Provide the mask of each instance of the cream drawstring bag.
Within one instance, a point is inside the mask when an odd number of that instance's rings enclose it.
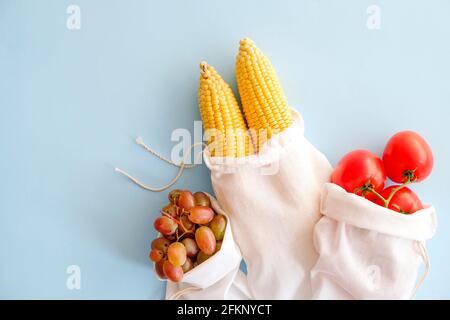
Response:
[[[170,300],[177,299],[198,299],[202,300],[211,299],[219,300],[230,299],[247,299],[249,295],[247,289],[245,276],[239,269],[242,258],[240,251],[233,238],[232,230],[232,223],[227,214],[223,211],[215,198],[208,194],[213,208],[216,212],[227,217],[227,223],[221,249],[211,257],[188,272],[183,277],[182,282],[178,283],[167,281],[166,290],[166,299]]]
[[[379,206],[359,196],[347,192],[335,184],[327,183],[324,187],[321,202],[321,212],[324,216],[316,225],[314,233],[314,243],[319,254],[319,258],[311,273],[311,279],[314,299],[409,299],[414,297],[417,290],[427,275],[429,267],[429,262],[424,242],[432,237],[436,231],[437,223],[434,207],[429,207],[410,215],[404,215]],[[422,260],[425,262],[425,273],[417,283],[417,278]]]
[[[221,249],[211,257],[185,274],[180,283],[174,283],[170,281],[162,280],[166,282],[166,300],[187,299],[194,299],[205,300],[209,299],[226,300],[238,300],[249,299],[250,295],[248,291],[246,277],[239,269],[242,258],[241,253],[233,237],[232,228],[232,222],[227,214],[221,207],[214,197],[206,193],[210,199],[212,208],[219,214],[224,215],[227,219],[227,223]],[[155,192],[163,191],[169,188],[179,179],[186,168],[192,168],[196,165],[186,165],[184,161],[179,164],[175,163],[161,155],[145,144],[142,138],[136,138],[136,143],[152,154],[164,161],[179,168],[178,173],[168,184],[160,187],[149,186],[143,183],[122,169],[116,168],[114,169],[128,178],[143,189]],[[194,147],[204,143],[198,143],[191,146],[184,158],[188,159]],[[155,271],[156,278],[158,276]]]
[[[318,258],[313,246],[313,229],[320,216],[319,208],[321,187],[329,180],[332,168],[326,158],[308,142],[304,135],[304,125],[299,113],[293,112],[295,120],[291,126],[279,134],[274,136],[263,145],[258,155],[254,155],[243,158],[227,158],[211,157],[207,147],[204,152],[204,159],[211,172],[211,178],[214,192],[222,208],[229,215],[234,236],[247,265],[247,280],[251,299],[311,299],[310,271]]]

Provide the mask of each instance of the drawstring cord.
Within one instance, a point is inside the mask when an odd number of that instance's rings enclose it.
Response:
[[[430,262],[426,247],[425,246],[423,242],[418,241],[414,242],[416,243],[420,251],[420,253],[424,262],[424,272],[420,279],[417,283],[414,289],[412,294],[411,299],[414,299],[418,291],[423,284],[429,273],[430,269]]]
[[[135,141],[136,143],[142,147],[147,151],[155,156],[160,159],[167,163],[168,163],[177,167],[180,167],[181,165],[182,164],[177,164],[163,156],[159,153],[155,151],[147,145],[145,143],[142,137],[138,137]],[[195,164],[189,165],[187,164],[183,166],[186,168],[193,168],[197,165]]]
[[[160,192],[165,190],[169,188],[179,180],[183,173],[184,169],[188,169],[196,167],[198,164],[195,163],[198,157],[202,154],[203,150],[197,154],[197,156],[194,160],[194,164],[185,164],[186,160],[190,157],[192,151],[197,145],[206,146],[203,142],[195,143],[191,145],[183,159],[180,164],[178,164],[167,158],[162,155],[145,144],[143,138],[139,137],[134,141],[142,147],[147,151],[153,155],[167,163],[179,168],[177,173],[175,177],[168,183],[160,187],[155,187],[149,186],[141,182],[137,179],[132,176],[125,171],[121,169],[116,167],[115,171],[125,176],[140,187],[146,190],[154,192]],[[167,300],[176,300],[180,298],[184,295],[188,293],[196,291],[202,289],[195,287],[191,286],[173,293]]]
[[[154,192],[160,192],[165,190],[169,188],[173,185],[179,180],[183,173],[184,169],[188,169],[193,168],[199,164],[195,164],[196,157],[193,164],[185,164],[186,160],[191,156],[192,149],[199,145],[204,146],[206,145],[203,142],[195,143],[191,145],[183,159],[180,164],[178,164],[169,159],[168,159],[145,144],[144,140],[139,136],[135,141],[138,145],[142,146],[144,149],[158,158],[170,164],[179,168],[177,173],[175,177],[168,183],[160,187],[155,187],[149,186],[143,183],[129,174],[125,171],[121,169],[116,167],[115,171],[125,176],[143,189]],[[202,154],[202,151],[197,154],[197,157]]]

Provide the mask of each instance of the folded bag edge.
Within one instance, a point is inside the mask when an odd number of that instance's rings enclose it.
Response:
[[[224,212],[215,198],[208,193],[205,192],[211,200],[211,205],[216,212],[225,216],[227,220],[227,223],[221,249],[207,260],[185,274],[183,278],[183,282],[204,288],[213,284],[220,280],[231,271],[240,265],[242,258],[240,250],[234,240],[232,232],[231,220],[228,215]],[[210,273],[206,273],[205,272],[209,266],[220,263],[224,271],[220,274]]]
[[[239,171],[242,168],[251,167],[256,168],[268,165],[278,160],[283,153],[289,152],[289,149],[300,141],[297,139],[303,139],[304,135],[304,122],[302,117],[297,110],[291,108],[291,110],[294,120],[293,124],[288,128],[274,136],[262,146],[260,152],[256,155],[252,155],[238,158],[224,157],[212,157],[208,148],[206,146],[203,152],[203,156],[206,166],[213,172],[230,173]]]
[[[320,210],[322,214],[335,220],[345,222],[357,227],[411,240],[422,241],[431,239],[435,234],[437,227],[437,219],[434,206],[429,206],[410,215],[401,214],[380,206],[370,201],[355,194],[349,193],[339,186],[332,183],[326,183],[323,188],[320,206]]]
[[[167,283],[166,293],[165,297],[169,300],[179,299],[182,296],[191,292],[205,289],[220,281],[235,269],[238,271],[242,257],[240,250],[234,240],[231,229],[231,223],[229,217],[220,206],[218,202],[213,196],[206,192],[205,192],[211,201],[211,205],[217,213],[224,215],[227,219],[227,224],[221,250],[204,262],[188,272],[184,275],[183,280],[179,283],[172,283],[165,279],[158,279]],[[213,272],[207,272],[207,268],[218,264],[222,266],[220,274]],[[153,267],[155,274],[157,273]]]

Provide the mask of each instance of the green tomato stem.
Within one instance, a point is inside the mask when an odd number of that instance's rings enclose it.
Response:
[[[388,198],[386,199],[371,186],[364,186],[355,190],[355,194],[358,191],[362,191],[371,192],[383,202],[385,208],[388,208],[390,203],[394,196],[397,192],[413,182],[414,181],[413,174],[406,174],[407,180],[403,183],[397,187],[392,189],[390,194]]]
[[[372,188],[368,189],[367,191],[371,192],[376,196],[382,201],[383,201],[384,206],[387,207],[388,204],[386,199],[379,193]]]
[[[394,196],[397,192],[405,187],[409,184],[412,183],[411,176],[408,175],[408,177],[406,181],[397,187],[392,189],[390,194],[388,198],[386,200],[385,205],[386,209],[388,207],[390,202]]]

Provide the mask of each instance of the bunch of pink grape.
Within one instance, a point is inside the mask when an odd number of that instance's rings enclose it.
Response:
[[[154,227],[162,235],[152,241],[149,257],[155,264],[155,270],[159,277],[163,279],[168,279],[174,282],[178,282],[182,280],[184,274],[206,260],[220,250],[227,222],[225,216],[216,213],[212,207],[209,197],[204,192],[199,192],[193,193],[187,190],[179,190],[177,189],[170,192],[168,196],[170,203],[161,209],[161,216],[155,220]]]

